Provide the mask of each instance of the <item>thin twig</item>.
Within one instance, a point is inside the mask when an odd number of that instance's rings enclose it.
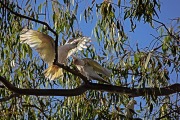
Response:
[[[64,69],[69,72],[70,72],[75,75],[79,76],[85,83],[88,83],[88,81],[86,77],[85,77],[81,74],[76,71],[73,70],[68,67],[63,65],[64,64],[59,64],[58,61],[58,53],[57,55],[58,51],[58,34],[45,22],[38,20],[37,20],[33,18],[31,18],[27,16],[25,16],[13,11],[9,8],[1,1],[0,2],[4,7],[5,8],[13,14],[19,16],[19,17],[31,20],[35,22],[37,22],[46,26],[47,26],[48,29],[53,33],[54,33],[55,37],[56,35],[55,46],[55,59],[53,63],[54,64]]]
[[[15,97],[19,97],[19,94],[18,94],[14,93],[16,94],[11,94],[11,95],[0,99],[0,102],[5,102]]]
[[[54,64],[58,62],[58,53],[57,55],[58,51],[58,34],[45,22],[32,18],[18,13],[13,11],[14,10],[12,10],[7,6],[2,2],[4,1],[0,1],[0,2],[5,9],[6,9],[11,13],[19,17],[27,19],[41,24],[46,26],[48,29],[50,31],[54,34],[56,38],[55,41],[55,55]]]
[[[153,19],[152,20],[162,25],[166,30],[168,34],[172,37],[177,40],[177,39],[168,29],[165,24],[157,20]]]
[[[29,105],[21,105],[24,107],[33,107],[37,109],[48,119],[49,118],[44,112],[44,111],[35,105],[27,104]]]

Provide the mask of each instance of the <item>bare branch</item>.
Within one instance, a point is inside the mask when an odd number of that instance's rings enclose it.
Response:
[[[87,86],[89,90],[96,90],[109,92],[123,94],[127,94],[133,97],[135,97],[144,96],[148,94],[149,95],[153,94],[154,95],[159,96],[163,96],[172,94],[178,92],[180,92],[180,84],[174,84],[166,87],[158,88],[132,88],[117,86],[110,85],[100,84],[91,83],[88,85]]]
[[[0,88],[5,88],[5,86],[0,84]]]
[[[57,61],[58,55],[57,57],[58,48],[57,50],[58,44],[58,36],[56,32],[45,22],[26,16],[23,15],[13,11],[1,1],[0,0],[1,5],[6,9],[13,14],[22,18],[23,18],[45,25],[51,32],[55,34],[56,38],[55,44],[56,56],[54,61],[54,65],[55,64],[69,72],[80,77],[84,82],[84,84],[74,89],[37,89],[24,89],[18,88],[14,86],[4,78],[2,77],[0,77],[0,81],[4,82],[3,83],[9,90],[14,92],[18,94],[24,95],[28,95],[47,96],[74,96],[83,94],[85,91],[90,90],[95,90],[104,91],[122,94],[127,94],[135,97],[140,96],[144,96],[147,94],[154,94],[158,96],[173,94],[173,93],[180,92],[180,84],[175,84],[167,87],[159,88],[130,88],[118,86],[108,85],[91,83],[88,81],[86,77],[85,77],[81,74],[67,66],[60,64]],[[162,24],[170,35],[173,36],[172,33],[169,32],[166,26],[162,23],[158,21],[153,19],[154,21],[159,23]]]
[[[87,77],[83,76],[80,72],[70,68],[70,67],[64,65],[59,63],[55,63],[56,65],[62,68],[68,72],[72,73],[72,74],[77,76],[81,78],[83,81],[83,82],[88,83],[90,82],[88,81]]]
[[[153,19],[152,20],[162,25],[166,30],[168,34],[176,40],[179,39],[171,33],[168,29],[165,24],[157,20]]]
[[[43,109],[40,108],[35,105],[27,104],[28,105],[24,104],[21,106],[26,107],[33,107],[37,109],[48,119],[49,117],[45,114]]]
[[[133,97],[145,96],[145,95],[149,94],[149,95],[153,94],[157,96],[163,96],[173,94],[177,92],[180,92],[180,84],[174,84],[166,87],[158,88],[132,88],[117,86],[102,84],[90,83],[90,82],[82,84],[82,85],[74,89],[24,89],[18,88],[14,86],[8,81],[4,78],[0,76],[0,81],[11,91],[18,94],[23,95],[28,95],[45,96],[75,96],[83,94],[85,91],[90,90],[104,91],[112,93],[125,94],[127,94]]]
[[[45,22],[38,20],[35,19],[27,16],[25,16],[13,11],[9,8],[1,1],[0,2],[4,7],[5,8],[13,14],[22,18],[28,19],[33,21],[44,25],[47,26],[48,29],[56,36],[55,45],[55,50],[56,54],[54,62],[55,65],[57,65],[62,68],[69,72],[70,72],[75,75],[79,76],[84,82],[88,82],[87,78],[85,77],[81,74],[76,71],[73,70],[68,67],[63,65],[64,64],[59,64],[58,61],[58,53],[57,55],[58,51],[58,34]]]
[[[1,5],[11,13],[19,17],[27,19],[41,24],[46,26],[48,29],[49,30],[54,34],[56,38],[55,41],[55,58],[54,63],[58,62],[58,53],[57,55],[58,51],[58,34],[45,22],[32,18],[18,13],[13,11],[14,10],[12,10],[7,6],[2,2],[4,1],[0,1]]]
[[[84,85],[81,86],[75,89],[24,89],[18,88],[14,86],[8,81],[4,78],[0,76],[0,81],[11,91],[18,94],[23,95],[30,95],[45,96],[76,96],[82,94],[87,90]]]

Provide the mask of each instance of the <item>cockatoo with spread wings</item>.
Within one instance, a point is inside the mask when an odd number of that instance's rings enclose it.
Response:
[[[109,85],[109,82],[105,81],[102,77],[97,74],[98,73],[102,74],[108,77],[110,76],[111,72],[111,71],[106,68],[103,67],[97,62],[92,59],[88,58],[80,59],[77,57],[73,55],[72,54],[73,60],[73,64],[75,64],[75,65],[82,75],[86,76],[88,80],[97,80],[101,82],[108,83]]]
[[[132,119],[134,114],[135,114],[134,107],[135,103],[136,104],[138,103],[134,100],[130,100],[128,104],[126,106],[125,111],[125,115],[127,119]]]
[[[45,77],[50,79],[51,80],[57,79],[63,75],[62,68],[57,67],[59,66],[53,65],[53,64],[55,57],[55,44],[53,38],[50,36],[34,30],[28,29],[23,29],[21,34],[20,37],[20,42],[28,44],[30,47],[35,49],[40,55],[40,56],[48,65],[49,66],[44,72]],[[64,44],[64,45],[58,47],[58,62],[62,64],[65,64],[67,58],[77,51],[79,50],[83,50],[85,48],[90,45],[90,38],[84,37],[79,37],[79,38],[67,40],[69,41]]]

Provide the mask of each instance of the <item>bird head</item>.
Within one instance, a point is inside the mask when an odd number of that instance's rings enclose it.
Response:
[[[128,104],[133,105],[137,104],[137,102],[133,99],[131,99]]]
[[[73,55],[72,54],[73,60],[73,64],[78,65],[82,65],[83,66],[84,65],[84,61],[79,59],[79,58]]]
[[[134,104],[136,104],[138,103],[134,100],[132,100],[133,105]]]

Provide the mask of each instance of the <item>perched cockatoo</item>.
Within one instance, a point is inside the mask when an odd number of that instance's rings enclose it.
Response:
[[[28,29],[24,29],[23,28],[22,33],[20,36],[20,42],[28,44],[30,47],[35,49],[39,53],[41,57],[48,65],[49,66],[44,72],[45,77],[50,79],[51,80],[57,79],[63,75],[62,70],[62,69],[55,65],[53,65],[53,62],[55,58],[55,44],[53,38],[50,36],[34,30]],[[65,64],[67,58],[77,51],[79,50],[83,50],[85,48],[90,45],[90,38],[84,37],[79,37],[79,38],[67,40],[69,41],[64,44],[64,45],[58,47],[58,62],[62,64]]]
[[[86,76],[88,80],[96,80],[110,84],[101,77],[96,73],[100,73],[104,75],[109,77],[111,73],[111,71],[103,67],[97,62],[92,59],[88,58],[80,59],[77,57],[73,55],[72,54],[73,60],[73,64],[75,64],[75,65],[82,75]]]
[[[138,103],[134,100],[130,100],[128,104],[126,106],[125,111],[125,115],[127,119],[132,119],[134,114],[135,114],[134,107],[135,103],[136,104]]]

